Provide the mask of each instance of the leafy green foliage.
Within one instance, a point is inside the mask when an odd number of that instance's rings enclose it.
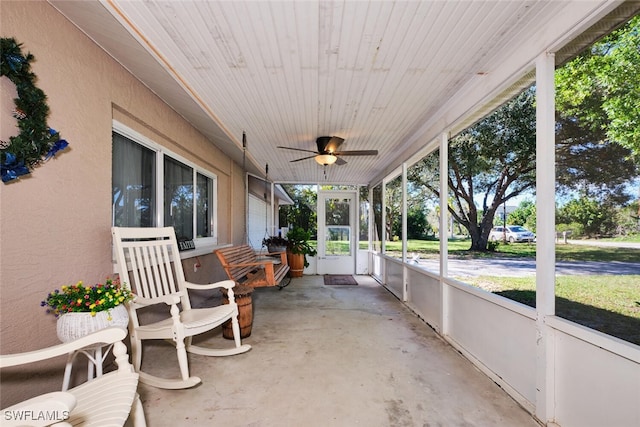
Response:
[[[435,237],[428,221],[424,207],[414,205],[408,208],[407,217],[407,234],[408,239],[426,239]]]
[[[402,184],[402,179],[400,175],[392,180],[386,183],[385,188],[385,195],[386,199],[385,203],[386,213],[385,217],[386,225],[385,223],[386,239],[389,240],[402,240]]]
[[[582,225],[583,229],[582,232],[587,236],[591,237],[614,234],[616,225],[615,221],[616,213],[615,208],[610,205],[600,203],[594,199],[585,197],[581,197],[570,201],[557,211],[557,222],[560,224],[567,224],[576,223]]]
[[[625,236],[632,235],[636,235],[640,237],[640,201],[636,201],[626,206],[621,207],[616,210],[616,223],[617,225],[616,234]]]
[[[288,241],[288,251],[294,254],[304,254],[304,266],[306,267],[310,266],[305,255],[315,256],[317,253],[316,249],[310,244],[311,233],[300,227],[295,227],[287,233],[286,238]]]
[[[572,117],[582,123],[584,127],[597,131],[603,130],[609,139],[617,142],[632,152],[636,156],[640,156],[640,79],[640,16],[635,16],[624,26],[605,37],[575,59],[556,72],[556,101],[559,109],[565,117]]]
[[[536,206],[534,202],[530,200],[524,200],[519,204],[518,208],[509,214],[507,218],[507,224],[517,225],[521,225],[535,233],[536,227]]]
[[[556,186],[559,194],[567,194],[577,191],[581,194],[602,199],[609,199],[612,203],[623,204],[629,202],[628,185],[629,181],[636,177],[638,172],[636,163],[630,157],[630,150],[613,141],[606,139],[605,133],[601,130],[593,130],[575,117],[565,117],[562,113],[558,113],[556,119]]]
[[[281,226],[300,227],[311,232],[312,237],[317,234],[317,215],[316,210],[317,198],[317,194],[312,186],[294,185],[283,184],[283,187],[287,193],[294,201],[294,205],[284,205],[279,207],[279,223]]]

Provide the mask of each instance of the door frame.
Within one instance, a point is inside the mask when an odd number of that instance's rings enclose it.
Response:
[[[356,190],[319,190],[317,194],[317,232],[318,230],[316,271],[318,275],[329,274],[355,274],[357,261],[359,237],[359,223],[358,219],[359,199],[359,192]],[[326,199],[335,197],[342,198],[349,198],[349,218],[350,240],[350,256],[336,255],[327,255],[324,237],[326,232],[325,209],[325,203]]]

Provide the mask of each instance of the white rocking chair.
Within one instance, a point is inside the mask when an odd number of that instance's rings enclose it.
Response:
[[[136,296],[129,306],[130,321],[129,326],[133,364],[140,377],[141,382],[160,388],[171,389],[180,389],[192,387],[200,383],[200,378],[189,374],[187,352],[208,356],[227,356],[243,353],[249,350],[250,346],[241,344],[238,316],[238,309],[232,289],[235,283],[229,280],[203,285],[187,282],[184,276],[174,229],[170,227],[158,228],[129,228],[113,227],[112,232],[117,261],[117,269],[121,282],[129,285]],[[181,375],[181,379],[166,379],[141,371],[142,355],[142,341],[151,339],[174,340]],[[192,337],[209,331],[223,324],[226,320],[231,320],[235,346],[230,348],[215,349],[192,345]],[[220,288],[227,289],[229,303],[210,308],[191,308],[188,290],[210,290]],[[170,317],[148,324],[141,324],[137,311],[139,308],[162,304],[170,306]]]
[[[122,341],[128,332],[120,328],[113,327],[101,330],[73,341],[47,348],[23,353],[0,356],[0,369],[28,364],[69,354],[84,348],[102,344],[106,345],[113,344],[113,352],[118,369],[63,392],[55,392],[44,394],[22,402],[0,411],[2,426],[98,426],[122,427],[129,418],[135,427],[146,427],[143,409],[136,391],[139,377],[128,360],[127,350]]]

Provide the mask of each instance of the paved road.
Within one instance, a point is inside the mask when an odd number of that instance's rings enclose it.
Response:
[[[457,260],[451,258],[448,262],[449,275],[473,277],[482,276],[496,276],[519,277],[535,275],[535,260],[497,258],[493,259]],[[564,262],[558,261],[556,265],[556,275],[640,275],[640,263],[616,262],[568,261]],[[421,259],[417,264],[433,272],[439,272],[439,264],[437,260],[427,260]]]
[[[463,260],[449,259],[448,264],[449,276],[465,276],[469,277],[490,276],[522,277],[535,275],[535,260],[514,258],[496,258],[494,259],[467,259]],[[640,262],[619,262],[615,261],[607,262],[583,261],[556,261],[556,275],[640,275]],[[630,248],[640,249],[640,243],[628,242],[618,242],[591,240],[568,240],[569,244],[609,247]],[[420,259],[415,264],[434,272],[439,272],[439,262],[435,259]]]

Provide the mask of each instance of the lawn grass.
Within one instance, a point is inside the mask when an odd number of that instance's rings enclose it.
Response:
[[[599,261],[640,262],[640,248],[618,248],[565,244],[556,244],[556,261]],[[469,251],[470,245],[470,240],[449,240],[448,245],[448,252],[450,257],[465,258],[489,258],[498,256],[502,257],[535,258],[536,254],[536,243],[530,243],[500,243],[496,252],[483,252]],[[408,240],[408,254],[419,254],[424,258],[436,257],[439,253],[439,241]],[[402,248],[401,242],[386,242],[387,255],[400,257]]]
[[[556,276],[556,315],[635,344],[640,346],[640,275],[612,276]],[[505,277],[483,276],[474,278],[464,277],[465,282],[530,306],[535,308],[535,277]]]
[[[640,243],[640,234],[633,234],[635,235],[625,236],[615,237],[609,238],[605,238],[601,239],[602,241],[621,242],[631,242]]]

